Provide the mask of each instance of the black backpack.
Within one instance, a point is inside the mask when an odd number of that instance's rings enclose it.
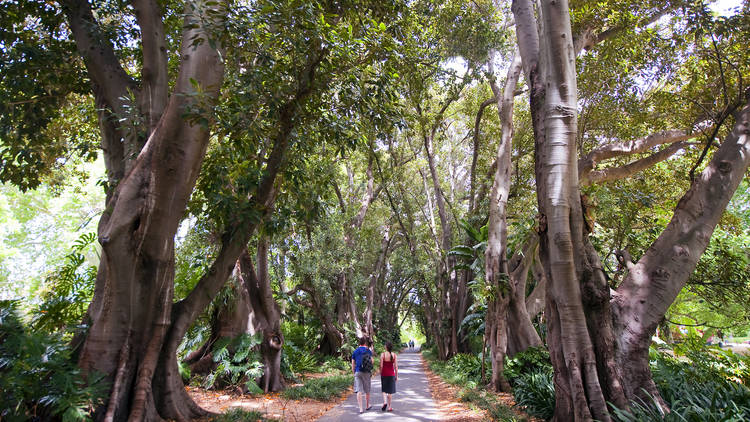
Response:
[[[363,372],[371,372],[373,368],[373,363],[372,359],[371,354],[367,353],[362,356],[362,359],[360,367],[360,371]]]

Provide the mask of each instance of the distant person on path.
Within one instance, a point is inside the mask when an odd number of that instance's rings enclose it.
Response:
[[[352,370],[354,373],[354,392],[357,393],[357,398],[360,414],[367,410],[371,409],[370,400],[371,375],[372,367],[372,352],[367,346],[367,339],[363,337],[359,339],[359,347],[354,350],[351,360],[352,364]],[[362,402],[362,394],[366,395],[366,408],[363,409]]]
[[[384,411],[392,411],[391,402],[392,404],[392,396],[396,391],[396,382],[398,378],[397,356],[392,351],[392,343],[387,341],[385,345],[386,351],[380,354],[380,366],[381,384],[383,396],[383,404],[381,410]]]
[[[410,339],[409,343],[409,347],[413,349],[414,347],[414,340],[412,339]]]

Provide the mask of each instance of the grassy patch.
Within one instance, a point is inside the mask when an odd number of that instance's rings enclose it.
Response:
[[[298,399],[309,398],[322,401],[328,401],[340,395],[345,390],[353,384],[353,379],[352,375],[337,375],[328,377],[307,380],[303,386],[294,387],[286,389],[282,394],[283,397],[289,399]]]
[[[261,413],[256,411],[249,411],[238,408],[233,408],[226,411],[225,413],[218,415],[211,419],[211,422],[244,422],[265,421]]]

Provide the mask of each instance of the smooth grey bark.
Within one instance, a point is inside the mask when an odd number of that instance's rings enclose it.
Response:
[[[555,373],[556,405],[555,420],[610,420],[604,393],[600,384],[594,343],[588,331],[579,276],[583,271],[584,257],[583,229],[575,155],[577,102],[575,60],[567,1],[541,1],[537,23],[531,3],[527,1],[514,1],[512,9],[519,29],[519,43],[524,61],[524,67],[531,89],[530,98],[535,134],[535,165],[539,209],[542,216],[540,227],[540,254],[547,278],[547,305],[548,343]],[[539,36],[534,35],[539,24]],[[530,39],[524,39],[523,35],[530,34]]]
[[[525,295],[529,270],[534,260],[538,246],[538,233],[532,232],[520,251],[515,253],[511,259],[509,265],[510,276],[509,280],[510,286],[510,295],[508,309],[508,332],[507,355],[511,357],[532,347],[537,347],[543,344],[540,337],[532,323],[531,313],[527,309],[526,305],[527,299]]]
[[[496,155],[497,166],[489,198],[488,240],[485,255],[485,269],[486,279],[495,293],[493,299],[488,305],[488,313],[486,327],[492,358],[491,386],[496,391],[510,391],[510,385],[503,376],[504,360],[507,349],[508,319],[508,309],[511,299],[514,295],[507,258],[507,224],[506,217],[512,170],[511,157],[513,126],[513,108],[514,92],[521,70],[521,57],[515,53],[507,74],[504,88],[502,92],[494,81],[489,82],[498,103],[498,111],[502,127],[502,132]],[[495,52],[491,51],[488,63],[489,73],[494,74]]]
[[[630,141],[613,143],[596,148],[578,160],[578,169],[579,179],[582,186],[625,178],[668,158],[689,145],[686,141],[695,137],[697,134],[688,134],[684,131],[670,130],[653,134],[643,138]],[[609,159],[642,153],[660,145],[669,145],[668,147],[641,159],[622,166],[605,168],[600,170],[595,170],[597,163]]]
[[[529,316],[533,318],[543,311],[545,302],[546,292],[546,277],[544,270],[539,261],[538,252],[535,255],[532,265],[532,273],[536,283],[535,287],[526,299],[526,309]]]

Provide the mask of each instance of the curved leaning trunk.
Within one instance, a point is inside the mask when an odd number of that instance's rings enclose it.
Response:
[[[502,126],[502,133],[496,156],[497,166],[490,194],[487,248],[485,254],[485,268],[486,278],[495,293],[488,306],[486,329],[490,345],[492,366],[491,385],[495,391],[510,391],[510,386],[503,374],[505,356],[507,351],[509,330],[508,319],[509,308],[514,300],[516,284],[511,280],[512,276],[507,259],[507,223],[506,219],[507,203],[510,189],[513,105],[515,88],[521,71],[521,58],[517,51],[508,70],[504,87],[502,91],[493,80],[490,84],[498,105],[498,111]],[[489,71],[494,74],[494,51],[492,51],[488,63]]]
[[[642,397],[644,390],[659,398],[648,365],[648,347],[658,325],[688,279],[708,245],[713,231],[750,165],[750,88],[745,93],[745,105],[736,115],[736,122],[732,130],[715,153],[708,165],[677,204],[672,218],[666,228],[631,269],[612,299],[617,333],[617,360],[620,365],[628,365],[629,370],[624,374],[625,387],[630,397]]]

